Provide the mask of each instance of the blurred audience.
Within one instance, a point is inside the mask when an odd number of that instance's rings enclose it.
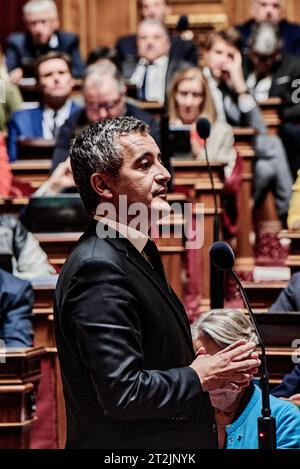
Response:
[[[71,59],[72,73],[75,78],[82,78],[84,71],[84,64],[80,56],[79,47],[79,39],[77,34],[69,33],[59,30],[59,19],[56,5],[53,0],[31,0],[23,6],[23,17],[27,33],[13,33],[7,38],[6,53],[6,60],[7,66],[11,79],[14,83],[19,83],[23,76],[33,76],[33,64],[37,58],[51,51],[58,51],[63,52],[69,55]]]
[[[3,136],[1,134],[0,137],[0,197],[6,197],[10,195],[11,186],[12,182],[12,176],[11,169],[9,163],[8,157],[5,140]]]
[[[165,100],[166,88],[175,73],[186,64],[181,60],[171,59],[170,54],[170,41],[168,33],[165,26],[158,20],[154,19],[146,19],[139,24],[137,34],[137,55],[136,60],[124,61],[122,65],[123,76],[127,79],[129,78],[130,83],[136,85],[138,98],[145,101],[156,101],[164,103]]]
[[[102,46],[92,50],[89,54],[87,60],[87,66],[88,66],[99,63],[101,64],[104,60],[108,60],[114,64],[117,68],[120,73],[121,69],[121,66],[119,56],[117,51],[115,48],[111,48],[106,46]]]
[[[282,101],[280,116],[282,120],[282,124],[280,127],[280,134],[286,150],[290,166],[294,180],[297,176],[297,172],[300,167],[300,107],[299,92],[295,90],[295,86],[299,88],[300,80],[300,57],[282,52],[282,42],[274,26],[264,23],[255,28],[249,42],[249,54],[247,64],[247,85],[257,102],[261,102],[271,97],[280,97]]]
[[[113,63],[107,61],[100,64],[91,65],[87,70],[83,86],[83,93],[85,101],[85,107],[71,116],[65,123],[60,130],[57,140],[52,161],[52,170],[54,170],[59,164],[67,159],[69,155],[70,143],[75,134],[89,125],[104,119],[109,119],[125,115],[135,117],[146,122],[150,127],[152,135],[158,143],[160,139],[159,134],[159,126],[152,116],[146,112],[126,102],[126,88],[123,80]]]
[[[292,189],[292,178],[283,144],[279,137],[269,135],[265,126],[261,112],[254,98],[249,91],[244,76],[242,64],[242,58],[239,48],[239,34],[233,27],[228,30],[210,34],[207,39],[205,46],[203,72],[208,81],[217,112],[217,119],[228,122],[231,126],[255,128],[257,134],[254,138],[254,148],[256,157],[254,165],[254,198],[255,208],[258,208],[264,199],[269,189],[273,191],[277,211],[283,225],[285,226]]]
[[[184,61],[194,65],[198,65],[198,53],[196,45],[191,41],[182,39],[177,35],[173,35],[170,39],[171,45],[169,54],[170,60],[175,60]],[[155,19],[163,23],[165,22],[166,17],[170,12],[171,10],[166,0],[138,0],[139,15],[142,20],[147,19]],[[129,35],[118,40],[116,44],[116,48],[118,52],[121,63],[125,61],[130,62],[130,60],[136,61],[137,53],[137,48],[136,35]]]
[[[4,344],[6,348],[16,348],[31,347],[33,342],[32,315],[32,310],[34,297],[32,288],[29,282],[24,280],[19,279],[1,269],[0,270],[0,348],[2,349]]]
[[[49,263],[46,255],[35,238],[22,224],[17,218],[12,215],[0,215],[0,255],[11,258],[12,273],[17,277],[29,280],[40,277],[52,275],[56,273],[54,269]]]
[[[243,38],[245,51],[247,55],[247,42],[255,26],[262,23],[268,23],[277,27],[280,36],[283,42],[283,52],[285,53],[300,54],[300,27],[298,24],[292,23],[284,19],[285,5],[285,0],[251,0],[251,19],[240,25],[235,27],[241,32]]]
[[[62,125],[72,114],[81,108],[71,99],[71,95],[74,84],[74,80],[71,73],[71,66],[69,56],[60,52],[50,52],[44,56],[40,57],[36,64],[36,73],[37,81],[42,97],[39,107],[32,109],[25,109],[14,113],[9,123],[8,142],[8,150],[10,161],[15,161],[18,157],[18,139],[33,139],[42,138],[48,140],[55,140],[57,136],[59,129]]]
[[[71,167],[70,162],[70,158],[66,158],[68,159],[59,164],[46,182],[43,183],[40,187],[33,195],[34,197],[47,196],[55,196],[67,192],[78,192],[75,184]]]
[[[23,100],[19,88],[15,85],[11,83],[10,78],[7,72],[4,55],[0,46],[0,81],[1,85],[0,90],[0,132],[6,132],[8,122],[12,114],[16,111],[22,108]]]
[[[238,390],[233,378],[232,390],[223,390],[209,393],[211,402],[215,412],[216,430],[220,449],[258,449],[259,445],[258,440],[257,420],[261,415],[262,403],[260,387],[253,383],[251,373],[247,385]],[[198,355],[205,354],[213,355],[240,340],[257,343],[258,341],[249,318],[242,311],[227,309],[213,310],[202,315],[192,326],[192,333],[194,340],[195,349]],[[300,449],[300,413],[298,408],[292,403],[270,396],[270,404],[272,416],[276,417],[276,448],[281,449]]]

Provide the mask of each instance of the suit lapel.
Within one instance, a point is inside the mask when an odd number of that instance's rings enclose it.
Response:
[[[140,252],[125,238],[111,238],[107,237],[106,240],[116,248],[124,252],[129,262],[130,262],[151,281],[171,307],[184,333],[189,344],[191,344],[191,338],[189,325],[184,308],[180,303],[172,289],[172,294],[164,285],[160,278]]]

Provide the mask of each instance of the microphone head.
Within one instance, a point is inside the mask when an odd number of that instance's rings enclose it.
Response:
[[[204,118],[199,118],[196,125],[197,132],[201,139],[205,140],[208,138],[209,138],[211,130],[211,125],[208,119]]]
[[[213,264],[221,270],[225,271],[232,270],[235,262],[235,256],[233,251],[231,247],[225,242],[220,241],[214,243],[210,248],[209,254]]]
[[[181,15],[178,20],[176,27],[176,29],[178,32],[182,32],[188,30],[189,28],[189,21],[187,16],[185,15]]]

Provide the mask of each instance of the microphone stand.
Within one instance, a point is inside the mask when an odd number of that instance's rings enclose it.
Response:
[[[211,309],[222,309],[224,306],[224,272],[220,269],[210,260],[210,287]],[[214,201],[214,209],[213,232],[213,243],[219,241],[220,235],[220,226],[218,212],[218,208],[217,197],[212,170],[209,162],[207,148],[207,141],[208,140],[204,139],[204,143],[205,155],[207,166],[212,188]]]
[[[242,297],[248,311],[250,318],[259,341],[259,344],[261,348],[261,375],[260,384],[262,395],[262,416],[258,418],[257,425],[258,423],[258,433],[259,449],[276,449],[276,419],[271,416],[270,401],[269,380],[265,347],[260,333],[258,325],[247,296],[239,278],[233,269],[229,269],[231,274],[237,283]]]

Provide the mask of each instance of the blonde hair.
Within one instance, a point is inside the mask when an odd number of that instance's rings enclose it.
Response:
[[[225,348],[233,343],[242,339],[246,340],[248,342],[258,343],[258,339],[251,323],[247,315],[240,310],[232,309],[219,309],[215,310],[212,310],[204,314],[197,320],[191,326],[192,335],[194,340],[198,339],[200,334],[204,333],[210,337],[216,344],[222,348]]]
[[[203,91],[203,101],[201,107],[199,110],[199,115],[205,117],[213,124],[216,120],[217,115],[216,111],[207,82],[202,72],[199,68],[195,67],[191,67],[186,69],[181,70],[176,73],[173,78],[168,89],[168,102],[169,116],[171,122],[177,119],[180,119],[178,105],[176,98],[176,94],[180,83],[185,80],[198,80],[202,87]]]

